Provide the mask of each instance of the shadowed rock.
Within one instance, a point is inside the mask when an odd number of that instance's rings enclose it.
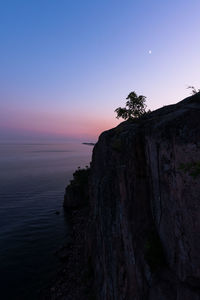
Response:
[[[200,95],[199,93],[174,105],[167,106],[157,110],[137,120],[123,122],[114,129],[102,133],[94,149],[89,177],[89,181],[85,182],[81,188],[73,184],[67,187],[64,205],[67,211],[72,213],[72,239],[73,251],[68,255],[68,272],[77,264],[74,272],[73,285],[65,284],[64,288],[60,288],[59,281],[54,290],[62,289],[62,297],[53,295],[53,299],[135,300],[200,300],[200,150]],[[76,281],[77,274],[85,268],[89,277],[89,281],[83,271],[82,278],[86,278],[85,282]],[[72,276],[65,275],[65,282],[70,282]],[[85,293],[84,284],[88,291],[92,291],[89,296]],[[77,258],[75,249],[80,248]],[[77,237],[81,231],[81,237]]]
[[[96,299],[113,299],[120,300],[147,299],[151,300],[170,299],[184,300],[193,299],[200,299],[200,169],[200,94],[196,94],[175,105],[166,106],[134,122],[125,122],[113,129],[105,132],[101,135],[94,149],[91,167],[90,187],[91,217],[90,230],[88,234],[88,246],[95,272]],[[157,236],[157,240],[151,241],[152,231]],[[153,260],[154,268],[150,265]]]

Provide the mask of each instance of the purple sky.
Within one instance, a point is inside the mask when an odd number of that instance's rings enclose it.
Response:
[[[115,117],[114,109],[120,106],[124,106],[127,94],[131,91],[147,96],[147,105],[152,110],[165,105],[177,102],[190,94],[187,85],[193,85],[200,88],[200,37],[199,33],[200,23],[199,13],[200,9],[200,1],[190,0],[165,1],[155,0],[126,1],[110,0],[95,1],[89,0],[61,0],[57,1],[53,0],[5,0],[0,2],[0,36],[1,40],[0,59],[0,141],[11,140],[79,139],[84,140],[96,140],[101,131],[111,128],[120,122]]]

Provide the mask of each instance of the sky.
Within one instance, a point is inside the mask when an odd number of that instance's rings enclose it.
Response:
[[[100,0],[0,0],[0,142],[8,140],[71,140],[96,141],[100,133],[119,124],[123,120],[117,120],[114,111],[117,107],[125,105],[126,96],[132,91],[147,96],[147,106],[152,110],[170,104],[175,103],[190,95],[190,91],[186,88],[190,85],[200,88],[200,20],[199,16],[200,6],[200,0],[150,0]]]

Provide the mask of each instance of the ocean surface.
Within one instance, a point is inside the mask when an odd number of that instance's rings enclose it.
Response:
[[[0,144],[0,299],[4,300],[27,299],[37,299],[39,290],[47,285],[54,277],[55,273],[58,268],[60,263],[55,253],[67,238],[68,233],[66,216],[62,208],[64,191],[66,186],[71,178],[73,173],[77,167],[84,167],[90,163],[93,147],[79,143],[51,144],[41,144]],[[55,213],[59,210],[59,214]]]

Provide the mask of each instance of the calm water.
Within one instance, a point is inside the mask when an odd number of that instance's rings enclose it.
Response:
[[[83,167],[90,162],[93,147],[74,143],[60,144],[0,144],[0,297],[2,300],[29,299],[37,299],[37,294],[40,288],[46,285],[53,276],[56,269],[59,263],[54,253],[62,244],[64,239],[67,239],[67,225],[62,206],[64,190],[66,185],[71,178],[74,170],[79,166]],[[60,215],[55,214],[56,210],[60,212]]]

